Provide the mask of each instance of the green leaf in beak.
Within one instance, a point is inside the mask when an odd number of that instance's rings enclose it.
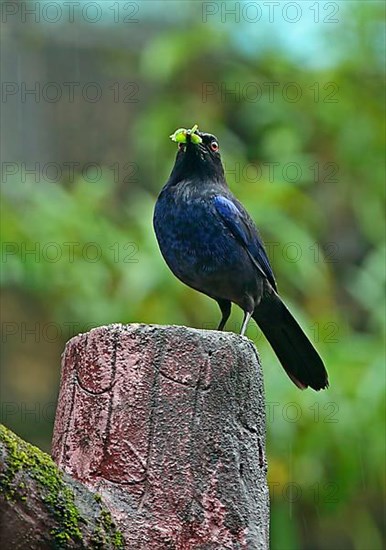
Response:
[[[173,134],[169,136],[172,141],[179,143],[187,143],[187,137],[189,134],[190,139],[193,144],[198,144],[202,142],[202,138],[196,133],[198,129],[198,125],[196,124],[190,129],[180,128],[176,130]]]
[[[183,128],[178,128],[174,133],[169,136],[172,141],[179,143],[186,143],[186,136],[187,130]]]

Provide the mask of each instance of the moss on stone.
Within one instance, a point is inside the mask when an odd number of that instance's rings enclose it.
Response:
[[[24,473],[36,481],[37,490],[52,516],[55,526],[51,531],[53,547],[59,550],[73,546],[71,542],[76,544],[78,548],[85,548],[82,538],[81,523],[86,524],[87,520],[82,517],[75,503],[73,490],[65,484],[62,474],[49,455],[22,440],[9,430],[0,424],[0,442],[7,450],[4,471],[0,472],[0,490],[6,500],[23,501],[27,500],[25,481],[23,477]],[[119,550],[124,548],[123,536],[116,528],[110,514],[104,506],[100,495],[94,495],[100,509],[96,522],[97,526],[92,536],[92,540],[96,544],[95,548],[113,548]]]
[[[0,440],[7,449],[6,469],[0,476],[0,486],[6,499],[17,500],[24,497],[25,484],[22,479],[18,482],[16,478],[18,474],[22,475],[24,471],[37,482],[37,488],[58,526],[50,531],[56,548],[65,548],[69,540],[73,540],[79,543],[82,539],[82,534],[79,528],[79,513],[75,505],[73,492],[64,484],[62,475],[51,458],[37,448],[25,442],[0,424]]]

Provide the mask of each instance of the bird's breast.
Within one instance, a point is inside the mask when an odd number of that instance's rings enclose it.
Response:
[[[221,220],[216,214],[211,197],[176,197],[166,193],[161,194],[155,207],[154,220],[154,227],[161,252],[172,271],[180,278],[189,284],[197,277],[215,277],[218,273],[236,269],[242,260],[245,253],[241,247],[237,246],[233,236],[229,233]]]

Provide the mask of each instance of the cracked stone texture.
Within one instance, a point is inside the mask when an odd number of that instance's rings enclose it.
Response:
[[[93,490],[100,493],[125,536],[127,548],[131,550],[177,550],[268,549],[269,499],[266,477],[265,430],[265,408],[262,373],[256,349],[248,339],[231,333],[191,329],[181,326],[164,326],[132,324],[99,327],[68,341],[63,357],[61,386],[54,430],[52,454],[58,466]]]

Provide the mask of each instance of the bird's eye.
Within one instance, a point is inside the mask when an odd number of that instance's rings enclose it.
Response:
[[[186,145],[185,147],[185,143],[180,143],[182,142],[178,143],[178,149],[182,151],[185,151]]]
[[[210,145],[212,151],[217,152],[219,150],[219,146],[218,142],[214,140],[214,141],[211,142]]]

